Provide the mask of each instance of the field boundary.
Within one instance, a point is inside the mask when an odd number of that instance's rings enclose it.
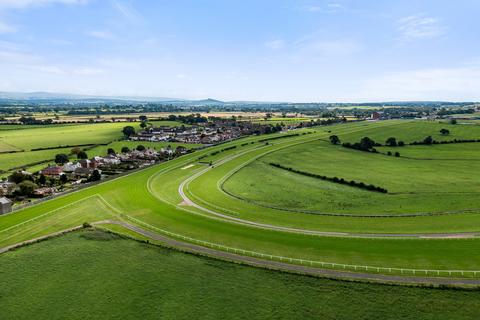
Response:
[[[454,276],[461,277],[476,277],[480,274],[480,270],[457,270],[435,269],[417,269],[411,268],[383,267],[363,265],[346,264],[330,262],[317,261],[313,260],[287,257],[263,253],[231,247],[219,244],[197,239],[168,231],[154,226],[136,218],[126,215],[122,217],[135,223],[168,236],[206,247],[240,255],[291,264],[305,266],[335,270],[351,271],[352,272],[363,271],[369,273],[375,273],[385,275],[385,273],[409,276],[442,277],[450,277]],[[124,223],[119,222],[113,223],[124,226]]]

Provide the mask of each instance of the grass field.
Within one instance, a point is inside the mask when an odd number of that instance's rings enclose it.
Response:
[[[136,143],[119,141],[123,136],[121,131],[124,126],[131,125],[140,130],[139,123],[101,123],[97,124],[55,125],[38,126],[0,125],[0,170],[6,171],[16,167],[26,166],[35,162],[52,160],[59,153],[69,153],[72,147],[46,150],[30,151],[31,149],[53,147],[92,144],[90,145],[110,143],[108,146],[99,146],[88,152],[94,155],[105,155],[107,149],[111,147],[115,149],[119,152],[122,146],[134,147],[140,144],[152,146],[159,148],[166,146],[169,144],[175,147],[181,144],[167,143],[157,143],[153,144],[148,142]],[[154,125],[160,125],[177,126],[182,123],[172,121],[155,121]],[[23,151],[25,152],[9,153],[1,153],[11,151]],[[35,166],[33,169],[37,169],[42,167]]]
[[[243,266],[195,256],[140,243],[97,231],[81,231],[4,254],[0,259],[0,272],[2,279],[0,290],[0,318],[7,320],[14,319],[139,319],[217,319],[221,313],[223,319],[290,319],[294,318],[351,319],[477,319],[480,304],[480,291],[453,290],[407,287],[400,287],[361,283],[353,283],[301,276]]]
[[[335,217],[288,212],[266,208],[230,197],[219,190],[218,185],[230,172],[262,156],[267,157],[312,144],[330,149],[328,153],[337,148],[319,140],[328,138],[331,130],[342,136],[361,135],[367,130],[371,133],[396,128],[398,133],[403,131],[402,125],[411,125],[410,122],[387,121],[374,123],[354,123],[314,128],[315,133],[269,141],[268,145],[257,141],[266,137],[254,136],[196,152],[115,180],[49,201],[0,218],[0,247],[80,224],[82,220],[91,222],[107,219],[125,219],[155,232],[176,237],[189,237],[191,242],[204,241],[237,249],[291,258],[379,267],[386,267],[443,270],[480,270],[480,257],[474,253],[480,249],[480,238],[435,239],[361,238],[316,236],[293,232],[283,232],[232,221],[227,217],[218,217],[200,208],[186,205],[179,193],[179,188],[185,179],[194,178],[184,190],[189,195],[194,194],[193,200],[210,208],[214,208],[229,216],[252,221],[266,222],[275,225],[285,225],[309,230],[358,232],[363,233],[403,233],[479,231],[480,217],[476,212],[451,215],[380,219],[376,218]],[[208,166],[197,162],[198,158],[229,146],[238,147],[216,154],[213,158],[213,167],[200,176],[194,176]],[[347,150],[352,158],[365,155],[390,160],[405,160]],[[286,199],[300,185],[296,184],[294,188],[283,190]],[[82,210],[76,210],[78,204],[86,205]],[[259,184],[263,178],[259,172],[257,178]],[[394,180],[396,187],[402,186],[400,182]],[[449,276],[444,271],[440,276]],[[278,134],[269,137],[283,136]],[[52,226],[53,221],[59,222]],[[293,151],[290,156],[294,159]]]
[[[263,203],[271,206],[302,209],[315,212],[336,213],[360,213],[365,215],[379,213],[397,214],[402,213],[442,212],[464,210],[480,209],[480,205],[476,195],[480,194],[480,162],[476,160],[480,155],[480,148],[467,144],[416,147],[417,157],[423,152],[423,157],[428,158],[430,149],[435,149],[437,158],[449,160],[432,160],[428,161],[391,157],[332,146],[329,142],[316,141],[275,152],[254,162],[243,169],[225,183],[226,190],[250,200]],[[273,162],[307,172],[358,181],[383,187],[390,191],[387,195],[329,182],[303,176],[269,166]],[[456,153],[456,161],[451,161],[452,153]],[[467,149],[464,157],[462,147]],[[289,188],[292,184],[296,186],[293,190]],[[444,158],[443,153],[449,154]]]

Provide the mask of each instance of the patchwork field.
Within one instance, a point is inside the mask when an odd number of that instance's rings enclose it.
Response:
[[[105,319],[217,319],[220,313],[224,319],[309,318],[336,319],[340,318],[377,319],[476,319],[480,304],[479,291],[433,289],[344,282],[283,273],[244,266],[196,256],[140,243],[97,231],[81,231],[4,254],[0,259],[0,274],[3,280],[0,289],[0,318],[5,320],[16,319],[83,319],[95,317]]]
[[[52,160],[59,153],[69,153],[72,147],[60,148],[64,146],[109,144],[105,146],[98,146],[88,152],[93,155],[105,155],[108,148],[112,148],[120,150],[122,146],[134,147],[140,144],[151,146],[154,145],[147,142],[143,143],[119,141],[123,136],[121,132],[122,128],[127,125],[131,125],[140,130],[139,123],[119,123],[78,124],[34,126],[18,125],[0,125],[0,170],[6,171],[24,166],[28,167],[35,162]],[[167,125],[172,126],[181,125],[181,123],[172,121],[154,121],[153,124],[158,125]],[[169,143],[157,143],[153,146],[160,148],[168,145],[177,146],[177,144]],[[55,149],[31,151],[32,149],[45,148],[53,148]],[[39,169],[37,166],[31,169]],[[14,153],[8,153],[12,151],[17,151]],[[194,147],[193,144],[188,147]]]

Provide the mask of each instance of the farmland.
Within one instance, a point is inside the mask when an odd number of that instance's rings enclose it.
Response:
[[[190,319],[195,318],[216,319],[220,313],[226,319],[250,318],[254,319],[277,318],[311,318],[321,317],[325,319],[348,318],[383,319],[387,318],[410,319],[476,319],[479,307],[479,292],[380,285],[364,283],[354,283],[309,277],[253,268],[192,255],[136,242],[96,231],[82,231],[3,254],[0,260],[0,273],[3,279],[0,294],[2,305],[0,315],[1,319],[83,319],[98,315],[105,319],[156,319],[161,318]]]
[[[437,131],[438,124],[426,125],[422,122],[387,121],[375,123],[352,123],[297,131],[298,135],[275,134],[269,137],[283,137],[265,142],[265,138],[253,136],[193,153],[165,163],[16,212],[0,218],[0,245],[5,246],[78,225],[83,221],[93,222],[108,219],[124,221],[152,231],[187,238],[196,243],[203,241],[239,250],[247,250],[255,253],[309,261],[365,266],[371,266],[376,272],[385,273],[388,268],[430,269],[443,276],[449,276],[448,270],[464,270],[464,276],[471,277],[477,275],[473,271],[480,269],[480,260],[473,253],[480,245],[475,237],[463,237],[454,240],[447,238],[425,240],[415,234],[446,233],[479,232],[476,197],[450,195],[426,200],[415,208],[410,194],[400,197],[395,204],[389,206],[381,197],[391,196],[371,192],[295,175],[264,164],[265,157],[277,157],[305,170],[324,169],[330,174],[342,173],[342,177],[366,180],[401,191],[408,187],[404,168],[394,172],[389,162],[411,160],[361,152],[331,145],[325,141],[331,133],[353,141],[366,134],[376,138],[383,131],[399,135],[418,124],[418,138]],[[336,190],[338,197],[329,201],[351,202],[350,207],[331,206],[338,213],[385,213],[393,215],[435,209],[436,201],[444,201],[444,205],[464,199],[460,209],[471,210],[454,214],[411,216],[385,219],[373,217],[330,216],[302,213],[301,209],[317,209],[324,205],[314,197],[329,190]],[[296,212],[272,208],[229,196],[219,188],[223,180],[228,189],[230,180],[235,181],[243,170],[251,170],[260,186],[255,193],[265,205],[279,201],[288,209],[300,209]],[[455,171],[450,179],[471,194],[479,191],[474,178],[470,183],[461,165]],[[380,174],[363,174],[358,165],[367,163],[388,168],[388,179]],[[360,237],[325,237],[321,232],[353,232]],[[427,182],[433,176],[427,172],[418,185],[419,190],[428,191],[432,186]],[[370,211],[359,212],[365,192],[371,197],[364,201],[373,204]],[[413,235],[411,239],[384,238],[384,233]],[[242,178],[235,188],[251,188],[247,181]],[[262,192],[261,188],[276,191],[278,195],[272,200],[268,192]],[[284,181],[296,183],[296,190],[291,190]],[[295,229],[282,231],[277,226]],[[300,199],[300,192],[307,192],[305,197]],[[445,186],[447,191],[453,190],[454,186]],[[430,146],[445,148],[453,145]],[[349,168],[347,162],[358,169]],[[336,166],[328,164],[336,160]],[[205,164],[212,161],[213,167]],[[311,231],[319,233],[307,235]]]
[[[127,142],[123,143],[118,142],[123,138],[121,131],[129,123],[115,123],[77,124],[53,125],[8,125],[0,126],[0,170],[9,171],[14,168],[29,167],[34,163],[43,161],[47,162],[53,160],[56,154],[61,153],[69,153],[72,146],[80,145],[85,146],[89,145],[94,146],[100,144],[105,144],[97,147],[92,151],[102,155],[106,154],[106,150],[111,147],[120,149],[124,145],[131,147],[132,143]],[[170,121],[157,121],[152,124],[159,125],[179,126],[182,123]],[[138,123],[132,123],[131,125],[138,129],[140,128]],[[52,148],[45,150],[38,150],[36,149]],[[37,166],[32,169],[38,169]]]

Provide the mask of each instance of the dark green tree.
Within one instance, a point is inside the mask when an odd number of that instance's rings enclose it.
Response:
[[[368,150],[372,149],[375,145],[375,142],[371,139],[368,137],[363,137],[360,141],[360,148],[363,150]]]
[[[450,131],[448,129],[442,128],[440,131],[440,132],[442,135],[446,135],[450,134]]]
[[[386,144],[387,146],[391,146],[392,147],[397,146],[397,142],[395,137],[391,137],[386,140]]]
[[[20,193],[21,194],[25,196],[32,196],[35,189],[39,188],[38,187],[36,184],[31,181],[27,180],[25,180],[18,185]]]
[[[97,170],[95,170],[92,172],[91,181],[97,181],[101,180],[101,175],[99,171]]]
[[[423,142],[425,143],[423,144],[429,145],[433,144],[433,138],[430,136],[429,136],[425,138]]]
[[[55,163],[61,165],[63,165],[69,161],[69,159],[68,155],[64,154],[56,154],[55,157]]]
[[[45,175],[41,174],[38,180],[38,183],[41,185],[45,185],[46,183],[46,179]]]
[[[86,152],[85,151],[81,151],[77,154],[77,158],[80,159],[88,159],[88,156]]]
[[[129,138],[130,136],[135,134],[135,128],[131,126],[125,126],[122,130],[122,132],[126,138]]]
[[[61,176],[60,174],[60,181],[63,185],[64,184],[68,182],[68,178],[66,174],[62,174]]]
[[[129,147],[125,146],[123,147],[122,147],[121,151],[122,153],[126,153],[130,152],[130,151]]]
[[[329,138],[331,143],[334,145],[336,145],[340,143],[341,142],[338,136],[336,135],[331,135]]]

